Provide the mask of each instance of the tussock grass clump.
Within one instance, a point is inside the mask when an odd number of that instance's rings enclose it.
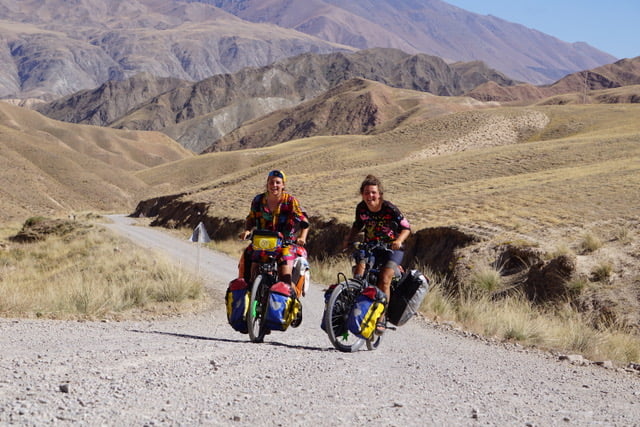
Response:
[[[157,254],[146,251],[125,240],[114,237],[104,229],[83,224],[75,231],[71,231],[61,236],[55,235],[30,243],[13,243],[0,253],[0,313],[4,316],[29,316],[59,318],[91,318],[107,316],[125,317],[123,312],[144,310],[155,315],[178,310],[202,299],[204,286],[200,280],[181,270]]]
[[[502,284],[502,280],[500,270],[490,266],[484,266],[475,271],[474,271],[471,277],[471,286],[472,290],[478,291],[483,294],[494,292],[500,289]]]
[[[446,291],[447,287],[441,280],[430,278],[430,286],[429,291],[422,303],[421,307],[421,311],[428,314],[436,320],[456,319],[457,304],[456,300],[451,294]]]
[[[584,278],[580,277],[570,280],[567,284],[567,288],[570,295],[579,295],[585,291],[589,287],[589,282]]]
[[[640,362],[640,338],[629,331],[627,326],[619,324],[592,326],[598,324],[590,319],[588,314],[579,312],[569,304],[557,306],[536,306],[522,294],[516,292],[499,299],[492,298],[490,294],[479,292],[461,292],[458,296],[446,290],[453,288],[446,279],[433,274],[422,267],[431,281],[430,290],[421,306],[421,312],[428,317],[440,322],[454,322],[460,325],[463,329],[500,340],[517,342],[524,345],[572,353],[578,353],[592,360],[611,360],[621,363]],[[582,289],[589,284],[585,281],[577,282],[571,286]]]
[[[573,255],[573,253],[570,248],[566,244],[562,243],[556,246],[551,252],[547,254],[547,259],[558,258],[556,257],[563,256],[569,256]]]
[[[631,243],[633,239],[632,237],[632,233],[630,229],[627,225],[621,225],[616,227],[613,233],[613,239],[623,244],[627,244]]]
[[[611,276],[614,267],[612,262],[608,260],[602,260],[595,265],[591,271],[592,276],[595,281],[606,282]]]
[[[314,282],[328,284],[336,283],[338,279],[336,275],[340,272],[345,274],[348,279],[352,276],[352,261],[347,255],[339,256],[322,260],[314,259],[310,260],[311,271],[311,277]]]
[[[594,252],[599,249],[603,246],[602,240],[597,236],[591,233],[586,233],[582,236],[582,240],[579,244],[579,248],[582,253],[590,253]]]

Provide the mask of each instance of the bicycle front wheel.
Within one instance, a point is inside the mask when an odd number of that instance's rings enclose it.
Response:
[[[249,304],[249,308],[247,314],[247,323],[250,340],[255,343],[262,343],[267,331],[265,324],[265,310],[267,302],[266,300],[268,296],[269,280],[262,275],[258,275],[254,281],[252,286]]]
[[[383,335],[378,335],[374,333],[374,334],[370,339],[366,341],[366,343],[368,350],[376,350],[379,346],[382,340]]]
[[[339,283],[334,289],[329,299],[324,321],[327,326],[327,333],[332,344],[335,348],[343,352],[354,352],[360,349],[365,342],[365,340],[351,333],[348,329],[346,325],[347,318],[355,300],[357,293],[354,287],[350,286],[347,283]]]

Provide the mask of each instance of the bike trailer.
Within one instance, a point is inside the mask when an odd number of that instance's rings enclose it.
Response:
[[[429,280],[418,270],[412,269],[403,276],[396,285],[391,287],[391,296],[387,312],[387,320],[396,326],[400,326],[404,324],[418,312],[419,308],[429,289]]]
[[[247,312],[249,304],[249,288],[244,278],[237,278],[230,282],[225,295],[225,299],[227,314],[227,318],[229,323],[233,329],[242,333],[248,333],[247,318]]]
[[[385,293],[375,286],[368,286],[363,289],[361,293],[357,298],[347,318],[347,326],[350,332],[361,338],[370,339],[373,335],[375,331],[377,322],[381,315],[384,313],[387,301]]]
[[[301,309],[301,303],[296,297],[295,291],[289,285],[284,282],[276,282],[269,290],[268,304],[266,308],[265,319],[266,327],[270,330],[274,330],[285,331],[297,316]]]

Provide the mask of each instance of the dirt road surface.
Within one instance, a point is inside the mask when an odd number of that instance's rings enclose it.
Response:
[[[318,425],[327,426],[368,424],[400,426],[449,425],[540,425],[640,425],[640,378],[634,374],[592,365],[577,366],[546,353],[472,338],[417,318],[395,331],[388,331],[379,350],[347,354],[335,351],[319,326],[323,305],[321,285],[313,285],[303,303],[304,320],[299,328],[269,334],[263,344],[252,344],[246,335],[235,332],[227,325],[222,296],[228,282],[236,274],[236,260],[210,251],[152,228],[128,225],[134,220],[116,215],[108,227],[131,238],[143,247],[165,250],[175,262],[204,276],[215,298],[220,301],[213,311],[169,319],[150,321],[100,322],[0,319],[0,425]]]

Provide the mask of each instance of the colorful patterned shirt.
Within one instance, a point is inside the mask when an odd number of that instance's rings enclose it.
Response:
[[[266,192],[255,196],[251,204],[250,212],[245,221],[245,229],[249,230],[253,228],[281,232],[286,240],[295,240],[297,230],[300,228],[307,228],[309,224],[307,216],[296,198],[288,193],[284,192],[279,205],[274,212],[270,212],[267,202]]]
[[[363,200],[356,207],[355,220],[353,224],[354,228],[360,231],[364,229],[364,238],[365,242],[381,240],[379,241],[390,242],[396,239],[401,231],[405,229],[410,230],[410,224],[397,207],[390,202],[383,200],[381,209],[377,212],[371,212]]]

